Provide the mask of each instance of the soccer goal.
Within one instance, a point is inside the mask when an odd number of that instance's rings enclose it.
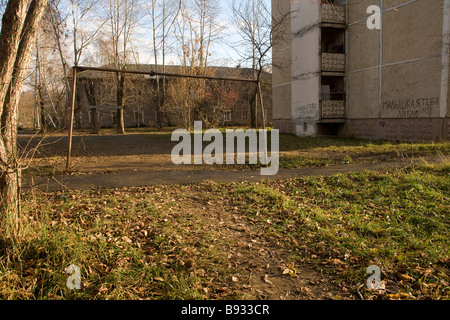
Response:
[[[221,81],[227,83],[233,82],[246,83],[256,86],[257,99],[260,106],[262,128],[265,129],[266,125],[266,119],[261,86],[262,81],[251,79],[245,79],[240,77],[226,76],[222,77],[218,76],[179,73],[173,72],[160,72],[153,70],[129,70],[110,68],[102,68],[79,66],[73,67],[70,114],[66,167],[67,172],[70,170],[75,114],[75,108],[77,96],[77,90],[82,86],[88,100],[86,104],[89,105],[88,120],[93,128],[93,133],[98,132],[103,122],[108,121],[119,128],[121,122],[123,126],[123,100],[121,104],[117,95],[116,104],[109,104],[102,101],[103,96],[111,95],[111,91],[117,90],[117,84],[113,84],[114,81],[120,81],[125,78],[118,76],[126,74],[136,78],[140,77],[148,80],[156,78],[159,86],[159,78],[168,79],[176,78],[183,79],[194,79],[215,82]],[[139,126],[144,118],[144,111],[137,108],[131,116],[133,121]],[[135,80],[135,86],[131,87],[136,90],[136,98],[142,97],[144,88],[139,86]],[[79,77],[82,72],[84,74],[81,83]],[[87,71],[90,75],[86,76]],[[95,96],[92,92],[96,91]],[[189,92],[189,86],[186,92]]]

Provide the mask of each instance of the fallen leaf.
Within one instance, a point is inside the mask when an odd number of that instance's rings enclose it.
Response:
[[[344,262],[339,259],[333,259],[331,260],[332,264],[337,265],[341,264],[345,264]]]
[[[402,279],[407,281],[412,280],[412,277],[406,274],[401,274],[400,276]]]
[[[121,238],[123,239],[122,240],[128,243],[132,243],[132,241],[129,237],[125,236]]]
[[[266,274],[264,277],[264,282],[268,284],[273,285],[273,283],[268,279],[268,275]]]
[[[402,292],[397,292],[399,293],[387,295],[390,297],[388,298],[395,299],[403,299],[411,297],[406,293]]]

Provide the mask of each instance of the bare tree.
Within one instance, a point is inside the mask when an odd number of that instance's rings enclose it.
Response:
[[[187,74],[206,75],[206,74],[213,75],[209,69],[209,59],[212,54],[212,44],[219,39],[223,28],[219,22],[219,2],[216,0],[193,0],[190,2],[183,2],[180,12],[175,25],[175,34],[179,47],[179,55],[182,67],[182,72]],[[200,120],[201,116],[199,110],[205,98],[206,90],[206,85],[205,80],[196,79],[183,81],[177,80],[183,90],[171,90],[172,101],[178,101],[179,107],[184,105],[187,109],[183,114],[188,117],[185,122],[189,130],[192,126],[192,121],[196,115]],[[180,96],[175,99],[174,94]]]
[[[142,9],[139,0],[104,0],[103,9],[109,28],[108,37],[112,47],[110,53],[115,69],[119,69],[126,70],[131,48],[131,41],[134,30],[142,16]],[[125,94],[125,77],[123,73],[116,73],[117,85],[117,89],[116,93],[117,99],[117,105],[121,107],[118,111],[118,120],[117,131],[120,135],[125,133],[124,120]]]
[[[183,6],[181,12],[177,25],[177,39],[181,48],[183,59],[183,65],[190,67],[191,69],[195,69],[195,73],[200,74],[205,74],[209,65],[209,59],[212,54],[212,44],[219,39],[224,28],[219,22],[219,15],[220,5],[217,0],[193,0],[190,2],[183,2]]]
[[[288,13],[279,17],[273,17],[271,13],[270,0],[233,0],[231,7],[233,22],[240,40],[232,44],[240,58],[239,64],[248,65],[252,68],[255,80],[261,81],[261,77],[264,71],[270,70],[273,66],[271,55],[272,49],[275,43],[283,40],[285,33],[283,27],[289,16]],[[256,86],[251,97],[250,109],[251,127],[257,127],[257,115],[258,105],[257,100],[258,91],[260,86]]]
[[[5,236],[11,239],[15,239],[19,233],[20,201],[20,186],[21,172],[19,160],[17,154],[17,136],[18,104],[31,57],[33,48],[42,19],[49,0],[33,0],[27,10],[28,0],[9,0],[3,16],[0,38],[0,111],[1,126],[0,135],[0,225],[4,231]]]
[[[71,86],[70,85],[68,73],[69,73],[70,67],[67,61],[66,45],[64,41],[68,36],[67,31],[66,33],[67,16],[64,16],[60,7],[61,0],[52,0],[49,4],[47,18],[51,28],[55,49],[57,50],[59,57],[63,74],[63,79],[65,87],[65,91],[68,98]],[[68,103],[70,99],[66,99]]]
[[[47,123],[56,128],[64,124],[65,113],[65,103],[67,99],[67,66],[65,62],[65,57],[61,54],[55,56],[55,51],[62,50],[62,44],[55,41],[55,35],[52,10],[52,5],[49,5],[43,19],[39,33],[37,37],[33,58],[33,63],[34,69],[30,66],[32,72],[27,80],[27,85],[34,88],[36,100],[36,109],[39,109],[40,128],[42,133],[46,133],[47,127]]]
[[[156,70],[155,71],[159,72],[159,57],[161,54],[162,62],[162,72],[166,73],[166,55],[168,44],[168,38],[172,31],[179,13],[182,7],[182,0],[152,0],[150,4],[146,5],[151,19],[153,42],[153,46],[154,62]],[[166,78],[162,76],[162,89],[161,91],[160,77],[156,76],[157,86],[156,91],[157,96],[156,121],[158,128],[162,128],[162,106],[165,100],[166,92]]]
[[[96,6],[98,2],[97,0],[69,0],[70,12],[68,19],[70,19],[71,33],[73,48],[73,66],[79,66],[82,61],[83,56],[87,48],[95,42],[100,31],[107,21],[97,18],[98,14]],[[81,128],[81,106],[76,103],[75,114],[75,128]]]
[[[101,29],[106,22],[107,21],[100,22],[101,20],[95,17],[96,13],[95,6],[98,1],[96,0],[69,0],[71,10],[72,38],[73,44],[74,66],[78,66],[82,60],[82,57],[85,50],[95,41],[98,34]]]

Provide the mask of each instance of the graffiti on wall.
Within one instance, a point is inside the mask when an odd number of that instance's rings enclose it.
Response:
[[[431,117],[437,113],[439,113],[439,104],[440,106],[439,98],[416,98],[414,99],[408,98],[406,99],[399,99],[383,101],[382,109],[383,113],[387,113],[390,117],[401,118],[418,118]]]
[[[295,119],[315,119],[318,117],[319,113],[319,108],[317,103],[312,103],[297,107],[296,107],[294,111],[294,115]]]

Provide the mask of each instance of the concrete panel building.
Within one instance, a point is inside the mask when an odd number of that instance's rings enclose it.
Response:
[[[273,120],[275,128],[301,136],[334,135],[374,139],[417,140],[437,140],[450,138],[449,78],[450,16],[450,0],[272,0],[272,8],[275,19],[289,15],[289,19],[282,29],[287,36],[274,44],[273,61],[278,67],[273,69]]]

